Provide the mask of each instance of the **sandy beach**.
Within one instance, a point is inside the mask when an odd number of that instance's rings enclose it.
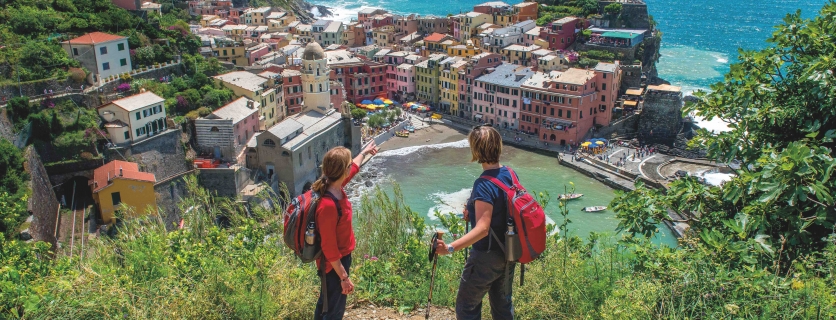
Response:
[[[457,130],[449,127],[437,121],[430,126],[421,129],[417,129],[414,133],[410,133],[408,138],[394,136],[380,146],[381,151],[398,149],[413,146],[427,145],[460,141],[466,139],[466,136]],[[420,123],[420,120],[415,119],[414,122],[416,124]]]

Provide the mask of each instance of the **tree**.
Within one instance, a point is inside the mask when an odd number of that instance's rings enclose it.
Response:
[[[360,120],[366,117],[367,113],[368,112],[363,109],[359,108],[351,104],[350,109],[351,107],[350,112],[353,119]]]
[[[832,153],[836,136],[836,80],[831,73],[836,67],[836,48],[831,41],[836,34],[836,2],[828,2],[814,20],[801,19],[800,11],[787,16],[769,40],[770,47],[759,51],[740,51],[738,63],[732,65],[724,81],[711,86],[712,93],[696,92],[697,103],[685,107],[684,113],[694,112],[709,121],[718,118],[730,124],[731,131],[714,134],[702,128],[689,145],[707,148],[708,158],[722,163],[740,162],[735,178],[720,187],[706,187],[689,178],[672,184],[666,194],[652,193],[640,186],[637,191],[621,195],[612,202],[620,220],[620,228],[633,233],[648,234],[657,226],[653,222],[667,219],[668,209],[690,218],[693,233],[721,259],[754,267],[784,270],[794,262],[819,252],[829,243],[836,219],[833,194],[836,190],[836,182],[831,177],[836,166]]]
[[[615,15],[619,14],[622,10],[622,4],[615,2],[605,6],[604,10],[606,14],[611,15]]]
[[[20,97],[17,97],[10,99],[7,105],[8,107],[9,115],[12,120],[16,122],[27,118],[31,112],[31,108],[28,97],[24,96]]]
[[[23,169],[24,158],[21,151],[10,142],[4,138],[0,138],[0,192],[6,192],[10,194],[16,194],[23,189],[25,185],[26,175]]]

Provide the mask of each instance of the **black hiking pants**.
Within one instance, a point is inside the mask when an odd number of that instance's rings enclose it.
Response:
[[[483,251],[471,250],[462,274],[456,300],[456,316],[458,320],[472,320],[481,319],[482,299],[488,293],[492,318],[496,320],[505,319],[514,319],[514,310],[512,298],[511,282],[513,278],[515,263],[507,262],[504,253],[500,250]]]
[[[325,275],[325,279],[327,286],[327,292],[321,292],[316,306],[314,318],[316,320],[330,320],[343,319],[346,307],[347,296],[342,293],[341,280],[334,269]],[[349,272],[351,264],[351,254],[343,256],[340,261],[346,271]],[[322,313],[324,300],[323,302],[324,295],[327,295],[328,299],[328,309],[326,313]]]

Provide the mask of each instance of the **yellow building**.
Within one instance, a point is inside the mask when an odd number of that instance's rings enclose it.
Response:
[[[455,56],[467,58],[470,58],[483,52],[481,48],[471,45],[455,45],[447,47],[447,54],[451,56]]]
[[[453,114],[457,114],[459,101],[459,78],[464,75],[464,68],[467,63],[467,59],[460,57],[450,57],[440,62],[439,82],[440,100],[439,110],[443,112],[448,112]]]
[[[249,60],[245,57],[246,48],[240,43],[232,41],[224,41],[216,38],[216,46],[212,48],[214,55],[219,61],[230,62],[238,66],[249,66]]]
[[[470,12],[462,16],[460,26],[459,41],[464,43],[472,37],[474,37],[477,33],[477,28],[485,23],[492,22],[493,20],[492,16],[487,14],[476,12]]]
[[[114,160],[94,170],[93,180],[89,182],[93,195],[93,199],[100,213],[102,220],[107,224],[115,222],[114,217],[119,216],[124,218],[140,216],[148,213],[157,214],[156,196],[154,191],[155,177],[153,173],[140,172],[137,163]],[[122,204],[131,209],[122,213]]]
[[[233,71],[225,74],[214,76],[216,83],[232,90],[236,98],[243,96],[260,103],[261,107],[259,111],[260,130],[265,130],[271,127],[285,118],[287,112],[283,97],[283,91],[274,81],[252,73],[244,71]]]
[[[388,25],[373,29],[373,38],[374,44],[380,47],[390,47],[397,40],[395,36],[395,27],[391,25]]]
[[[201,19],[199,23],[201,27],[207,27],[210,21],[212,21],[216,19],[219,19],[219,17],[215,15],[202,15]]]

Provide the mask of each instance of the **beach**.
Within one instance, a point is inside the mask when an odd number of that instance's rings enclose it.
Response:
[[[455,129],[449,127],[435,119],[432,125],[420,129],[416,129],[414,133],[410,133],[408,138],[394,136],[380,146],[380,151],[400,149],[407,147],[436,144],[460,141],[466,139],[466,135]],[[422,122],[413,116],[413,122],[417,127]]]

